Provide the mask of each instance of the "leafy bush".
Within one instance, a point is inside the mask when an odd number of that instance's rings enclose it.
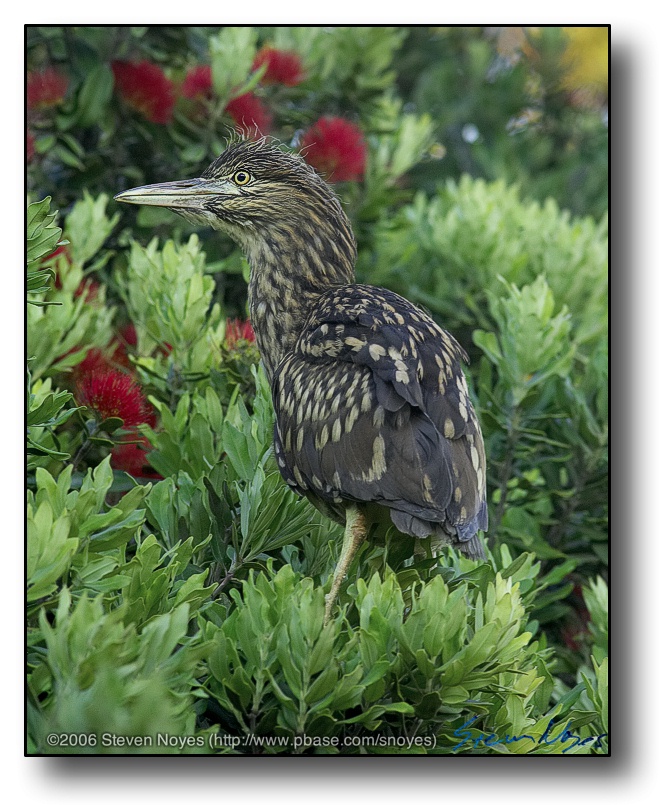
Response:
[[[608,555],[608,449],[607,260],[606,219],[597,225],[592,219],[572,220],[550,200],[543,205],[522,202],[516,189],[467,177],[440,189],[432,199],[420,193],[411,204],[378,222],[377,247],[361,254],[358,267],[361,279],[388,286],[425,306],[465,344],[475,362],[471,383],[479,400],[489,465],[492,539],[531,552],[546,560],[568,560],[585,575],[604,573]],[[568,615],[568,606],[560,600],[570,593],[565,586],[541,617],[549,627]]]
[[[34,199],[27,212],[28,639],[28,750],[38,753],[386,754],[600,753],[608,747],[607,388],[607,221],[594,181],[579,204],[599,218],[570,216],[541,189],[560,186],[570,161],[532,184],[539,152],[556,136],[534,125],[502,135],[473,153],[487,170],[514,180],[507,155],[524,137],[527,175],[520,187],[466,175],[438,184],[437,139],[461,121],[455,93],[443,119],[434,113],[431,76],[448,71],[452,44],[468,68],[471,108],[492,109],[489,92],[509,99],[496,113],[512,120],[529,92],[525,78],[546,75],[529,55],[501,70],[500,41],[480,32],[410,31],[398,28],[219,28],[29,28],[29,125],[36,134],[28,175]],[[248,266],[230,243],[158,210],[115,212],[109,196],[126,186],[196,174],[225,147],[224,135],[245,98],[282,140],[301,145],[315,120],[339,120],[353,174],[339,185],[359,241],[358,279],[388,287],[424,306],[459,339],[472,357],[469,379],[487,445],[490,518],[488,561],[477,564],[450,551],[435,558],[395,535],[362,546],[340,593],[335,619],[322,628],[324,600],[340,549],[342,530],[284,485],[272,455],[273,406],[249,325],[243,322]],[[531,93],[544,118],[593,125],[593,106],[560,111],[554,93]],[[151,83],[147,100],[127,90],[126,69]],[[539,32],[534,53],[549,47],[550,32]]]

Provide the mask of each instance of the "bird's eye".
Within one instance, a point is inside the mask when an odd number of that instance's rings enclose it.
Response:
[[[232,179],[237,186],[243,186],[250,182],[251,178],[252,178],[249,172],[245,170],[239,170],[233,174]]]

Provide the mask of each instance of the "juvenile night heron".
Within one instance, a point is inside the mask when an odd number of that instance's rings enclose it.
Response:
[[[442,544],[451,543],[472,559],[485,557],[477,531],[487,529],[485,458],[482,436],[460,364],[467,356],[452,336],[412,303],[388,290],[355,283],[356,246],[351,227],[334,192],[316,172],[299,157],[263,140],[233,144],[197,178],[140,187],[116,195],[117,201],[166,207],[190,220],[225,232],[241,246],[250,262],[249,308],[256,339],[271,388],[276,418],[274,433],[275,456],[284,480],[326,514],[345,525],[344,542],[324,611],[327,622],[343,579],[358,548],[373,523],[392,523],[400,532]]]

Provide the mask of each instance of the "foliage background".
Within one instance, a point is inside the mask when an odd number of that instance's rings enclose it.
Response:
[[[567,728],[585,742],[570,753],[590,752],[608,730],[607,457],[607,210],[606,35],[596,29],[343,29],[53,28],[28,29],[28,70],[43,77],[31,101],[28,81],[28,188],[33,205],[28,210],[28,551],[29,751],[50,752],[44,737],[51,731],[180,736],[184,741],[160,752],[281,753],[281,746],[244,746],[245,736],[382,739],[362,752],[392,751],[391,739],[403,736],[412,742],[398,752],[563,752]],[[490,562],[478,567],[450,553],[436,562],[397,540],[364,548],[342,592],[343,609],[329,630],[320,630],[322,595],[336,558],[337,529],[284,488],[270,458],[271,403],[248,331],[226,320],[245,315],[246,266],[232,244],[161,212],[116,210],[108,197],[128,186],[198,174],[224,146],[234,120],[230,103],[248,94],[271,119],[272,134],[296,146],[316,119],[330,114],[362,130],[368,153],[363,171],[338,187],[359,238],[358,279],[391,287],[424,306],[455,334],[471,355],[470,384],[482,417],[489,461]],[[291,86],[252,67],[264,44],[298,54],[305,78]],[[116,60],[144,64],[142,94],[118,91]],[[111,371],[129,378],[112,411],[91,380]],[[181,92],[187,76],[201,65],[211,65],[211,91],[190,99]],[[532,735],[535,741],[483,744],[491,734]],[[118,752],[122,747],[60,746],[57,752]],[[462,746],[454,731],[475,715],[472,740]],[[210,747],[210,735],[241,738],[242,744]],[[537,743],[552,718],[552,743]],[[306,753],[336,751],[323,745],[298,748]]]

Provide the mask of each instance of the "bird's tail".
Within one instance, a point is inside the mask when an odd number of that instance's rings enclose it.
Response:
[[[467,524],[454,527],[447,523],[441,524],[430,522],[405,512],[391,509],[391,519],[398,529],[403,532],[421,539],[430,537],[433,554],[442,547],[450,544],[457,548],[470,559],[477,560],[482,560],[486,558],[483,544],[478,533],[482,518],[476,518]],[[487,526],[487,514],[485,514],[485,529]]]

